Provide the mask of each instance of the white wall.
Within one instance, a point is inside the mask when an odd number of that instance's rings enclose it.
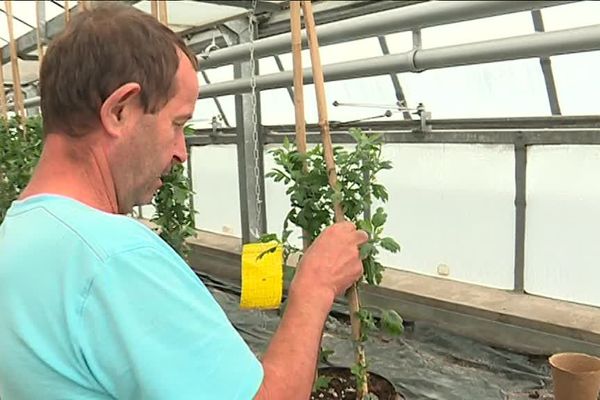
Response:
[[[403,250],[397,255],[387,255],[382,258],[384,265],[429,275],[437,275],[441,263],[449,268],[449,278],[493,287],[509,289],[513,287],[515,214],[514,207],[514,154],[512,146],[497,145],[411,144],[385,144],[382,156],[393,161],[394,169],[382,174],[382,182],[389,188],[390,200],[387,208],[389,216],[387,233],[397,239]]]
[[[600,146],[537,146],[529,149],[527,165],[527,209],[525,287],[528,292],[550,297],[600,306]]]
[[[394,169],[381,174],[381,180],[389,189],[390,201],[386,207],[389,215],[386,234],[397,239],[402,248],[400,254],[383,253],[382,260],[385,266],[438,277],[439,265],[447,267],[450,279],[504,289],[513,289],[515,215],[514,204],[514,151],[511,145],[395,144],[386,144],[382,155],[393,162]],[[600,306],[600,270],[597,266],[600,259],[600,205],[600,146],[535,146],[528,149],[525,273],[526,292],[553,298]],[[235,145],[196,147],[192,154],[198,227],[211,231],[241,236],[239,202]],[[284,186],[267,178],[265,183],[268,231],[280,234],[284,217],[289,207]],[[268,151],[265,155],[265,170],[269,171],[275,165]],[[296,245],[301,246],[300,233],[297,229],[292,239]]]
[[[514,156],[511,146],[467,145],[405,145],[385,144],[384,157],[393,161],[394,169],[381,178],[390,191],[388,235],[396,237],[403,249],[400,254],[383,256],[382,261],[388,266],[436,276],[439,264],[446,264],[451,272],[448,278],[500,288],[513,288],[514,245]],[[213,146],[195,149],[193,156],[194,184],[197,192],[195,203],[199,213],[197,219],[199,227],[221,233],[223,225],[233,226],[235,235],[240,235],[237,171],[233,162],[236,149],[232,146]],[[283,220],[289,207],[284,186],[267,178],[265,185],[268,227],[269,232],[281,233]],[[268,171],[275,165],[269,153],[265,157],[265,170]],[[297,229],[293,236],[295,245],[300,245],[300,233]]]
[[[193,178],[194,200],[194,205],[196,212],[196,228],[219,233],[224,233],[241,237],[240,205],[238,179],[237,160],[237,150],[235,145],[210,145],[212,146],[193,147],[191,154]]]

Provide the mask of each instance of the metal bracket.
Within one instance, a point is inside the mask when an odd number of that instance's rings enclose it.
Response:
[[[431,129],[431,124],[428,124],[428,121],[431,121],[431,112],[427,112],[423,103],[419,103],[417,107],[417,111],[416,114],[419,115],[420,119],[420,127],[421,133],[427,133],[431,132],[432,128]]]

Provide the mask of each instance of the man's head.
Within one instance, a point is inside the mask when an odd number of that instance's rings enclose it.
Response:
[[[45,135],[65,135],[74,142],[88,142],[105,156],[120,212],[129,212],[135,204],[148,204],[161,183],[160,178],[177,162],[184,162],[187,157],[182,125],[192,116],[198,92],[197,61],[178,36],[149,15],[130,6],[109,5],[82,12],[71,21],[63,33],[51,42],[40,70],[41,103]]]

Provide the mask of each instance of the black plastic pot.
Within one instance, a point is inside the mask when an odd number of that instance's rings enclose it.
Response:
[[[378,396],[379,400],[406,400],[406,397],[397,391],[395,385],[386,378],[378,374],[369,371],[369,385],[370,391]],[[355,381],[354,375],[351,372],[350,368],[340,367],[323,367],[319,369],[319,375],[331,377],[330,387],[341,386],[341,381]],[[334,381],[337,379],[341,380],[340,383]],[[339,396],[341,394],[336,392]]]

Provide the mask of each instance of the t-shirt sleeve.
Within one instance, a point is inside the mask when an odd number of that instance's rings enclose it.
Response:
[[[80,350],[86,366],[99,384],[116,399],[159,399],[196,400],[203,399],[253,399],[264,377],[261,364],[231,324],[223,311],[207,289],[184,262],[161,248],[145,247],[116,255],[107,260],[91,283],[81,309],[79,335]]]

